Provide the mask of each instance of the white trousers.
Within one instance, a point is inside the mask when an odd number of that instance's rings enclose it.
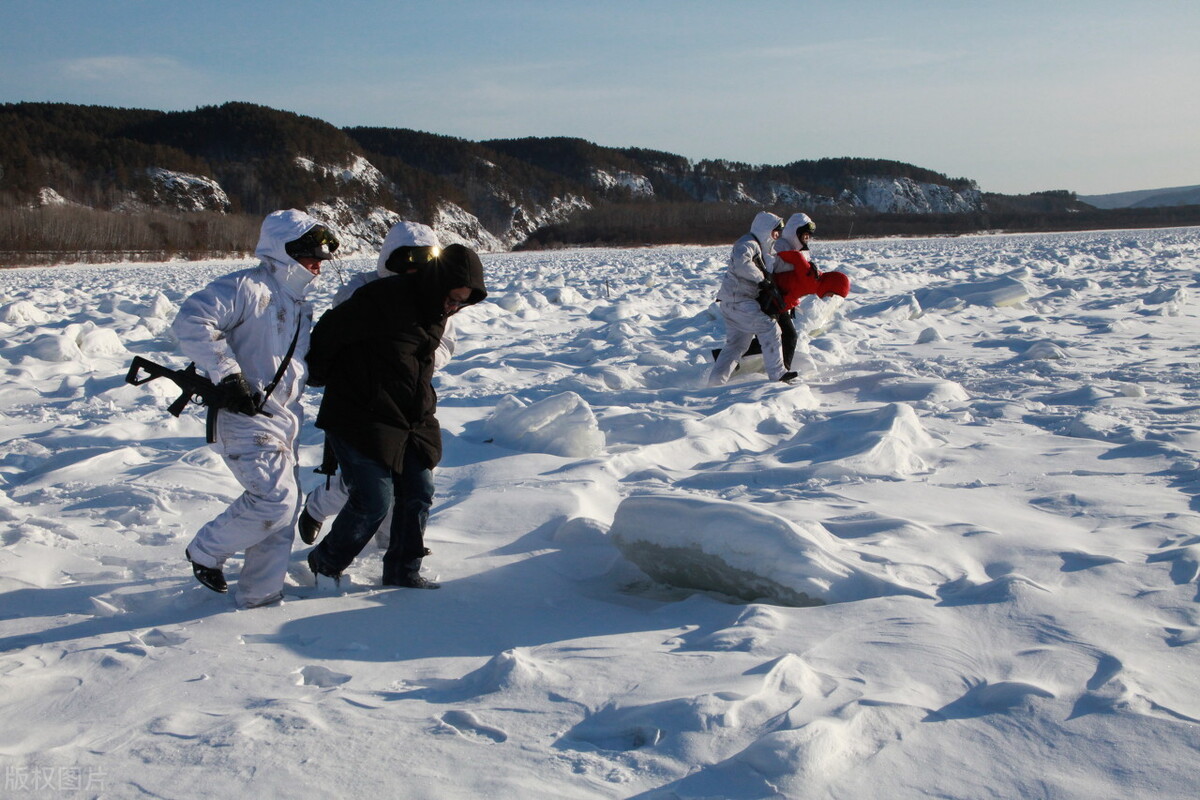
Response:
[[[726,342],[709,375],[708,386],[724,385],[732,375],[739,361],[754,337],[758,337],[762,349],[764,364],[768,377],[772,381],[778,381],[785,372],[780,331],[776,320],[762,312],[755,299],[735,301],[722,301],[720,305],[726,328]]]
[[[340,471],[336,475],[330,476],[328,483],[324,480],[309,494],[304,506],[310,516],[315,520],[322,523],[335,517],[347,501],[348,492]]]
[[[308,496],[303,507],[313,519],[321,523],[331,520],[337,515],[348,500],[348,491],[340,471],[327,482],[323,480]],[[389,541],[392,510],[390,507],[387,515],[381,523],[373,538],[381,549],[386,549]]]
[[[270,603],[280,598],[286,574],[302,498],[297,461],[293,453],[283,450],[262,450],[249,453],[223,455],[225,462],[244,491],[227,509],[200,529],[187,547],[192,559],[201,565],[221,569],[228,558],[245,550],[244,565],[238,578],[234,596],[238,606],[245,608]]]

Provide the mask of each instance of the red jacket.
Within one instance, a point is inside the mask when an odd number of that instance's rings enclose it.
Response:
[[[774,281],[784,295],[786,306],[789,310],[795,307],[804,295],[815,294],[822,298],[834,293],[844,297],[848,295],[850,284],[848,278],[841,272],[819,273],[809,261],[803,251],[787,250],[776,253],[779,258],[794,267],[793,271],[772,273]]]

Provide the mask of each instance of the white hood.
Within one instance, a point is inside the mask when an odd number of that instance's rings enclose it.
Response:
[[[808,248],[799,241],[797,232],[799,228],[812,222],[811,218],[803,212],[798,212],[790,216],[778,241],[776,251],[795,250],[807,250]]]
[[[764,261],[772,251],[773,240],[771,238],[771,233],[783,221],[781,217],[769,212],[764,211],[758,213],[751,224],[751,232],[759,243],[761,247]]]
[[[303,297],[311,283],[316,277],[285,252],[285,244],[299,238],[310,229],[323,223],[304,212],[293,209],[272,212],[264,219],[255,253],[270,269],[280,284],[290,293],[299,298]]]
[[[395,274],[386,268],[386,262],[395,250],[404,246],[427,247],[441,247],[440,241],[433,229],[426,225],[412,222],[401,221],[391,228],[385,238],[377,262],[377,271],[380,277],[387,277]]]

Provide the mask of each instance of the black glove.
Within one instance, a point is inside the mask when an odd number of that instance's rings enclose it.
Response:
[[[758,289],[759,293],[765,292],[771,290],[774,286],[774,282],[770,279],[764,279],[758,283]]]
[[[254,392],[242,373],[234,373],[221,380],[218,386],[222,391],[221,407],[237,413],[248,415],[254,415],[258,413],[259,393]]]

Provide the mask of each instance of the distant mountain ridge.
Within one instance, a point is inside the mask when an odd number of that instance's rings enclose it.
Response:
[[[352,251],[377,247],[387,229],[401,217],[429,223],[448,241],[461,241],[486,250],[505,250],[521,245],[538,231],[574,220],[602,206],[659,206],[706,204],[816,210],[828,216],[873,212],[917,214],[980,212],[986,205],[976,183],[900,162],[851,158],[798,161],[782,166],[744,164],[718,160],[693,161],[675,154],[636,148],[610,148],[572,138],[531,138],[477,142],[405,129],[354,127],[341,129],[315,118],[246,103],[231,103],[175,112],[44,103],[0,104],[0,207],[60,205],[124,212],[156,210],[260,215],[281,207],[305,208],[340,227]]]
[[[1151,208],[1169,206],[1200,205],[1200,185],[1192,186],[1145,190],[1100,195],[1080,196],[1079,200],[1097,208],[1106,209],[1131,208]]]
[[[404,218],[432,225],[444,243],[461,242],[484,251],[591,244],[710,243],[735,239],[756,209],[811,212],[820,220],[822,235],[932,235],[1008,229],[1018,230],[1112,226],[1115,218],[1062,189],[1017,196],[982,193],[975,182],[897,161],[846,157],[796,161],[783,165],[756,165],[718,160],[692,160],[670,152],[601,146],[579,138],[555,137],[476,141],[400,128],[336,127],[323,120],[248,103],[233,102],[176,112],[49,103],[0,104],[0,209],[1,257],[13,261],[33,252],[48,260],[58,254],[185,253],[192,257],[250,249],[260,216],[278,208],[302,208],[339,229],[346,255],[375,251],[394,222]],[[1144,209],[1115,220],[1122,225],[1194,224],[1195,210]]]

